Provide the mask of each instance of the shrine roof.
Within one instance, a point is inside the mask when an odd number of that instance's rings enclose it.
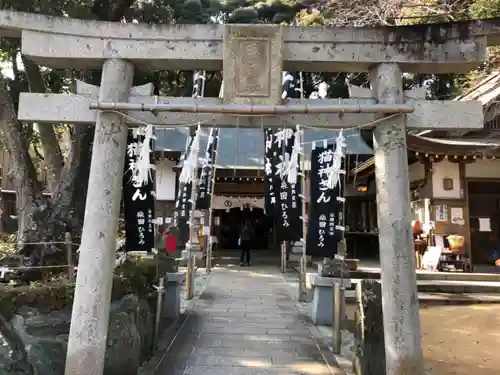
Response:
[[[408,151],[438,155],[467,156],[472,156],[499,155],[500,142],[498,139],[484,138],[470,139],[464,138],[459,139],[449,138],[433,138],[410,135],[407,136]]]
[[[440,157],[446,156],[463,157],[500,157],[500,140],[489,138],[448,138],[433,138],[407,134],[407,148],[409,152],[423,155],[425,154]],[[374,164],[374,157],[373,156],[350,171],[354,174],[363,173],[365,174],[373,172]]]
[[[216,162],[217,168],[259,169],[263,169],[264,163],[264,135],[262,129],[249,129],[225,128],[220,130],[219,137],[219,150]],[[184,152],[185,148],[188,131],[187,129],[169,130],[162,130],[158,129],[156,132],[156,151]],[[353,155],[373,155],[372,149],[366,144],[357,131],[353,130],[348,130],[344,132],[347,144],[346,153]],[[317,131],[313,129],[304,129],[304,151],[306,155],[306,160],[309,159],[312,147],[312,141],[323,142],[324,139],[330,138],[330,144],[339,132],[323,130]],[[210,129],[202,128],[202,135],[200,143],[200,158],[204,155]]]

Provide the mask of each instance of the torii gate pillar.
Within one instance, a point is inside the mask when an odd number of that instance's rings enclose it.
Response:
[[[406,116],[397,116],[384,121],[373,130],[375,162],[376,189],[380,253],[384,332],[386,351],[386,375],[422,375],[423,371],[419,311],[415,266],[412,251],[409,178],[407,158],[406,129]],[[399,65],[395,63],[379,64],[371,70],[373,96],[381,103],[386,104],[404,103],[402,75]]]
[[[106,349],[113,275],[116,256],[116,236],[120,206],[122,182],[126,152],[127,126],[123,116],[118,113],[99,111],[97,116],[90,171],[86,207],[75,290],[69,337],[65,371],[66,375],[84,374],[89,375],[102,375]],[[99,97],[103,101],[127,101],[132,84],[134,68],[132,64],[123,60],[113,59],[104,62]]]

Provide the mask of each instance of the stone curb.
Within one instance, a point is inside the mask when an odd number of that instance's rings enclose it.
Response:
[[[195,290],[193,299],[187,301],[183,298],[181,302],[181,310],[184,309],[181,313],[164,332],[152,357],[139,368],[138,375],[153,375],[163,359],[171,344],[173,343],[191,314],[190,312],[200,295],[202,295],[209,283],[213,273],[208,274],[204,273],[205,279],[199,290]],[[182,288],[181,293],[185,293],[185,288]]]

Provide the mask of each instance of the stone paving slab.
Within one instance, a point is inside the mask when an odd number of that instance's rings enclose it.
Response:
[[[188,316],[175,341],[171,344],[153,375],[280,375],[320,375],[343,374],[336,363],[332,359],[331,353],[326,353],[311,334],[310,325],[307,318],[296,306],[296,302],[290,295],[287,283],[277,269],[270,267],[251,267],[238,269],[224,268],[213,269],[206,288],[188,311]]]

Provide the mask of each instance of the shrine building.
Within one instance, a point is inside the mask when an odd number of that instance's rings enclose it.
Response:
[[[261,249],[275,248],[279,246],[273,236],[273,220],[266,216],[264,210],[265,185],[264,180],[264,129],[235,128],[222,128],[219,133],[219,140],[216,160],[214,194],[212,202],[213,211],[212,232],[217,238],[220,249],[237,249],[239,227],[245,218],[251,217],[256,224],[256,230],[259,235],[257,247]],[[156,128],[156,175],[157,187],[156,216],[168,221],[172,220],[178,186],[178,178],[182,165],[181,156],[184,152],[189,130],[180,128],[175,130]],[[370,158],[373,153],[356,130],[344,131],[347,140],[346,158],[352,167]],[[333,144],[338,131],[319,131],[305,128],[303,137],[305,158],[305,168],[307,173],[313,140],[322,145],[325,139]],[[209,128],[202,128],[199,157],[203,159],[208,138]],[[347,188],[345,193],[352,192],[353,188]],[[305,192],[307,196],[307,186]]]

